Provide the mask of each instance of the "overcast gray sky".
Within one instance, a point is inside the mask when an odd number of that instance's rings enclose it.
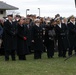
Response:
[[[54,15],[58,13],[62,16],[65,17],[63,16],[67,17],[71,15],[75,15],[76,17],[76,10],[74,0],[1,0],[3,1],[14,6],[18,7],[19,8],[18,12],[23,16],[26,16],[26,9],[30,9],[30,11],[28,11],[28,14],[36,14],[38,16],[39,15],[39,11],[38,8],[42,9],[41,10],[41,16],[46,16],[44,17],[49,16],[54,17]]]

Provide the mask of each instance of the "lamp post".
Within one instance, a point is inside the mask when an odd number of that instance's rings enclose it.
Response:
[[[40,16],[40,8],[38,8],[39,12],[39,18]]]
[[[26,18],[27,16],[27,11],[31,10],[30,9],[26,9]]]

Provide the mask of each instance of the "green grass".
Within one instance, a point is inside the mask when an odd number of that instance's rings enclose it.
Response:
[[[55,58],[48,59],[46,53],[43,53],[42,55],[42,59],[34,60],[33,58],[33,54],[31,55],[27,55],[27,60],[25,61],[19,61],[18,59],[15,61],[11,61],[11,60],[6,62],[5,60],[4,62],[4,56],[0,56],[0,75],[76,75],[76,57],[74,56],[69,59],[70,60],[64,61],[64,58],[58,58],[57,56],[57,52],[54,57]]]

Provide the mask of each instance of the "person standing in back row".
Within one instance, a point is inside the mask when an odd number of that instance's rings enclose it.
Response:
[[[31,31],[32,33],[31,29],[32,31],[32,25],[30,24],[30,20],[31,19],[27,18],[25,20],[25,27],[27,27],[28,36],[27,34],[28,39],[27,40],[28,52],[27,54],[30,54],[32,52],[31,49],[32,42],[32,38]]]
[[[72,51],[75,50],[75,55],[76,53],[76,26],[75,17],[73,16],[70,17],[70,22],[68,23],[69,35],[69,43],[70,43],[68,55],[71,56],[72,55]]]
[[[32,28],[32,33],[34,45],[34,59],[41,59],[41,57],[43,49],[43,38],[42,40],[43,32],[42,27],[40,25],[40,19],[35,19],[35,24]]]
[[[56,37],[58,41],[58,56],[61,57],[66,57],[67,45],[68,41],[67,40],[67,29],[66,25],[61,22],[60,18],[59,18],[55,21],[57,21],[57,25],[55,26],[56,36]]]
[[[15,41],[14,43],[15,39],[14,41],[16,34],[16,29],[14,27],[12,19],[13,21],[13,15],[11,14],[7,16],[8,18],[8,20],[4,22],[4,26],[3,35],[3,40],[5,52],[5,61],[8,61],[9,59],[9,55],[11,55],[13,61],[15,61]]]
[[[55,31],[54,26],[55,22],[53,18],[51,22],[46,28],[45,37],[45,43],[47,50],[47,57],[49,58],[53,58],[54,54],[54,43],[56,34]]]
[[[27,38],[28,40],[27,35],[28,31],[27,33],[27,27],[24,26],[24,22],[25,20],[26,19],[22,18],[18,21],[17,30],[18,30],[17,35],[17,53],[19,60],[26,60],[27,47]]]

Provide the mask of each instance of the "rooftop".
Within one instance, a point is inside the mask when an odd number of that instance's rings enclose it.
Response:
[[[8,4],[2,1],[0,1],[0,9],[9,10],[15,10],[20,9],[16,7]]]

